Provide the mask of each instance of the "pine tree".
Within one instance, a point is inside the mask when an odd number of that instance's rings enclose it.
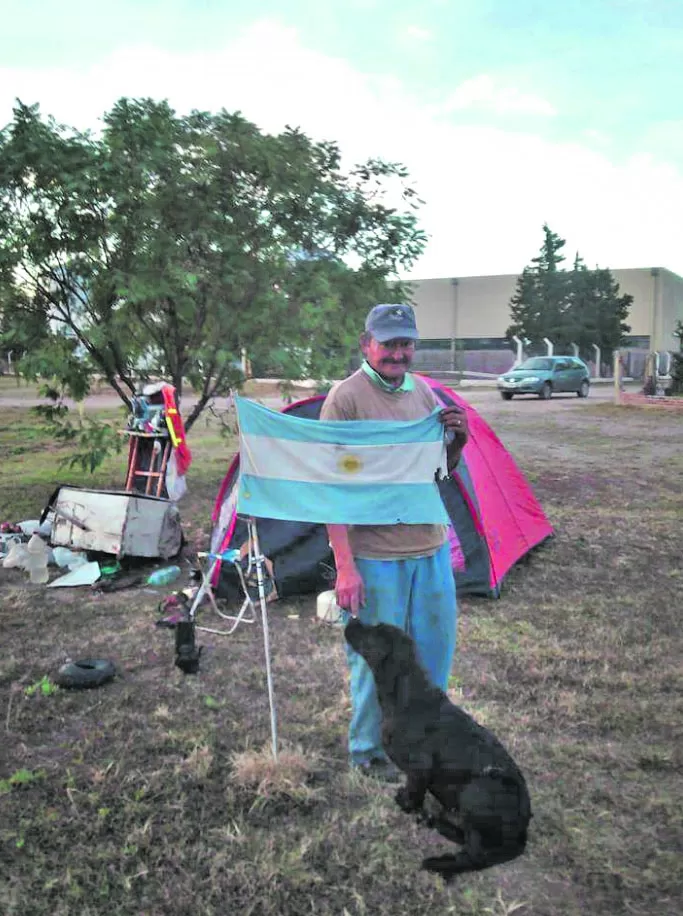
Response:
[[[613,350],[621,344],[630,327],[625,323],[633,300],[632,296],[620,293],[619,287],[608,269],[601,268],[589,269],[577,252],[571,271],[561,267],[565,259],[561,252],[565,242],[545,224],[543,228],[544,240],[539,255],[532,259],[532,266],[527,266],[518,280],[516,291],[510,302],[511,324],[507,331],[508,339],[514,335],[531,340],[539,350],[543,337],[553,341],[556,352],[569,352],[572,343],[576,343],[583,358],[592,358],[592,344],[599,346],[604,359],[610,362]]]

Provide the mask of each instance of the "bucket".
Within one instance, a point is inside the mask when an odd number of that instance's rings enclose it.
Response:
[[[321,593],[317,596],[316,613],[318,618],[328,623],[339,625],[343,624],[343,611],[337,604],[334,590],[329,590]]]

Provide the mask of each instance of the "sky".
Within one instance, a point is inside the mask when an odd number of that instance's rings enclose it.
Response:
[[[180,114],[193,110],[238,110],[269,132],[296,125],[315,139],[337,140],[348,164],[374,156],[404,163],[423,201],[420,222],[430,238],[426,250],[410,274],[415,278],[517,273],[538,253],[544,221],[566,241],[570,260],[577,250],[589,266],[620,268],[661,266],[683,275],[683,6],[681,0],[475,0],[251,0],[111,0],[105,5],[82,0],[0,0],[0,127],[10,121],[15,98],[77,128],[96,128],[101,115],[121,96],[166,98]]]

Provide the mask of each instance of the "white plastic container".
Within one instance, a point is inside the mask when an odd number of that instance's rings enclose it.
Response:
[[[317,595],[316,611],[317,617],[325,622],[337,625],[342,625],[343,621],[343,611],[336,602],[336,598],[334,590],[328,590]]]
[[[49,581],[48,560],[48,547],[40,536],[34,533],[31,537],[27,545],[28,559],[27,570],[32,584],[44,584]]]

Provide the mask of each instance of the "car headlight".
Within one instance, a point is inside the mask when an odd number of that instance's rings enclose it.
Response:
[[[531,376],[532,377],[527,377],[522,381],[529,383],[536,383],[540,381],[541,380],[537,377]]]

